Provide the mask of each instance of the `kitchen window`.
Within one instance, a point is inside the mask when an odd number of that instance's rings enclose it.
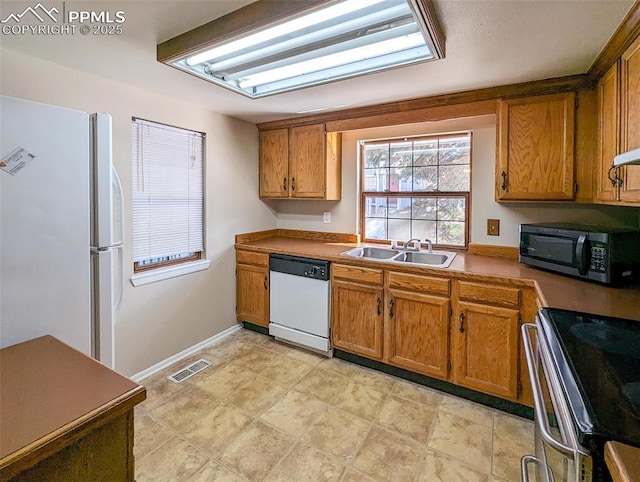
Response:
[[[470,188],[471,180],[471,132],[452,134],[362,141],[360,146],[361,178],[361,222],[360,231],[365,241],[397,240],[407,240],[414,238],[431,240],[435,246],[464,247],[468,246]]]
[[[138,273],[185,264],[203,259],[204,249],[203,195],[204,133],[174,127],[133,117],[132,128],[133,205],[133,226],[134,272]]]

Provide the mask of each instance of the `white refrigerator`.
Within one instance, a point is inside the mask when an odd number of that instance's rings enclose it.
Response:
[[[123,202],[121,185],[112,164],[111,118],[108,114],[93,114],[0,96],[0,348],[44,335],[50,334],[108,366],[115,368],[114,324],[123,289]]]

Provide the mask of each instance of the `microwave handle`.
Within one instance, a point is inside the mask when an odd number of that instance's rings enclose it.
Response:
[[[587,273],[590,265],[589,260],[589,251],[587,241],[587,234],[581,234],[578,239],[576,245],[575,251],[579,274],[585,276]]]

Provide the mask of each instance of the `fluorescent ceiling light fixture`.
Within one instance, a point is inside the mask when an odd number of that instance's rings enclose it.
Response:
[[[444,57],[444,43],[429,0],[319,0],[269,1],[259,0],[241,9],[158,45],[158,60],[172,66],[250,97],[257,98]]]

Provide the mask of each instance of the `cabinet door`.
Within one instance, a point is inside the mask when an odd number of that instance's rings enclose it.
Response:
[[[449,343],[449,332],[450,300],[447,298],[397,290],[389,290],[387,300],[387,320],[385,324],[385,361],[393,365],[430,376],[446,379],[448,375]]]
[[[452,335],[456,341],[454,383],[479,391],[516,401],[518,396],[518,360],[519,310],[461,302],[458,306],[458,318],[452,325]]]
[[[289,196],[289,175],[288,171],[289,159],[289,136],[288,129],[275,129],[277,130],[260,131],[259,156],[259,196],[262,198],[285,198]]]
[[[498,119],[496,177],[496,200],[572,200],[574,195],[574,137],[575,93],[567,93],[500,101]]]
[[[616,171],[610,171],[613,164],[613,159],[619,152],[620,113],[618,65],[616,62],[611,68],[601,79],[598,85],[598,115],[599,119],[598,132],[598,162],[596,195],[598,201],[615,201],[617,197],[618,187],[611,181],[610,177],[615,179]]]
[[[382,360],[383,340],[383,289],[379,287],[368,286],[351,282],[335,280],[332,283],[332,344],[336,348],[369,358],[378,360]]]
[[[326,167],[325,154],[325,129],[324,124],[296,127],[290,128],[290,167],[291,197],[308,198],[324,198],[326,183],[325,171]]]
[[[269,273],[268,268],[257,266],[238,264],[236,267],[236,273],[237,319],[240,321],[248,321],[267,328],[269,324]]]
[[[622,100],[621,104],[622,124],[622,152],[640,148],[640,38],[639,36],[621,57],[621,88]],[[640,202],[640,166],[626,166],[622,175],[623,183],[620,193],[620,200],[627,202]]]

